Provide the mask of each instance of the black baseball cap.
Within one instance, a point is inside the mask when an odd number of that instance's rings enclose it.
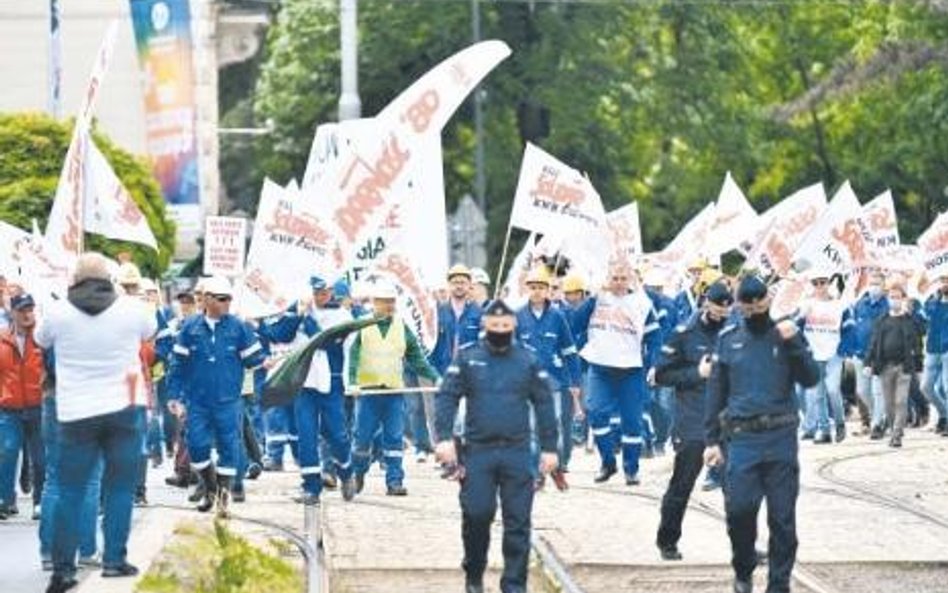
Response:
[[[728,306],[732,304],[734,299],[731,290],[725,282],[721,281],[718,281],[709,286],[705,294],[706,299],[713,304],[721,306]]]
[[[501,299],[495,299],[488,304],[483,313],[484,316],[492,316],[496,317],[503,316],[512,316],[516,313]]]
[[[741,281],[737,293],[737,298],[741,303],[752,304],[764,298],[768,295],[768,289],[766,283],[759,277],[755,275],[747,275]]]
[[[35,307],[35,302],[32,296],[26,293],[22,293],[10,298],[10,308],[16,311],[31,307]]]

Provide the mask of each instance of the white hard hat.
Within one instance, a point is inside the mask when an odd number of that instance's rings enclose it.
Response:
[[[485,285],[490,285],[490,278],[488,274],[484,269],[477,267],[470,269],[472,280],[475,283]]]
[[[233,296],[233,289],[230,281],[226,278],[222,276],[215,276],[204,280],[203,287],[205,293],[211,295]]]
[[[132,285],[139,286],[142,282],[142,277],[138,267],[133,263],[127,262],[120,265],[118,268],[116,276],[116,282],[121,285]]]
[[[397,291],[394,285],[387,281],[380,280],[373,283],[370,293],[372,298],[379,299],[391,299],[393,300],[397,298]]]

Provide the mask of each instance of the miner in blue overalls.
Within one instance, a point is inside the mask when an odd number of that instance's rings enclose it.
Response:
[[[479,342],[462,348],[448,369],[436,401],[436,453],[440,461],[448,465],[463,464],[460,497],[466,593],[484,593],[483,574],[486,569],[491,527],[499,498],[503,516],[503,570],[500,582],[501,593],[526,593],[530,551],[531,517],[534,493],[530,447],[531,431],[531,407],[536,417],[536,432],[541,449],[540,472],[545,475],[556,468],[557,427],[549,377],[533,353],[513,339],[517,321],[514,312],[501,300],[488,304],[484,318],[484,336]],[[465,443],[461,452],[456,449],[453,431],[461,400],[468,402],[464,424]]]
[[[392,390],[392,394],[360,396],[356,406],[355,433],[353,456],[357,492],[361,492],[370,460],[370,446],[378,428],[382,430],[382,451],[385,464],[386,494],[390,496],[404,496],[408,493],[403,483],[404,428],[405,412],[404,396],[396,392],[404,388],[404,374],[407,369],[434,384],[441,377],[428,362],[417,338],[397,314],[396,307],[397,292],[394,286],[384,282],[377,282],[372,289],[374,315],[384,318],[377,324],[363,329],[357,334],[350,351],[349,380],[351,392],[358,394],[361,388]]]
[[[296,424],[299,432],[299,458],[302,481],[302,494],[298,501],[311,506],[318,503],[324,484],[324,474],[337,475],[342,482],[342,495],[345,500],[351,500],[355,493],[350,441],[344,414],[345,371],[347,364],[345,335],[331,341],[323,348],[316,350],[301,391],[294,402]],[[304,313],[302,331],[307,336],[312,336],[353,319],[352,312],[333,299],[329,283],[319,276],[313,276],[309,282],[314,291],[314,300],[311,308]],[[325,438],[327,455],[321,454],[320,437]]]
[[[446,302],[439,304],[437,312],[438,318],[438,335],[436,343],[429,357],[429,361],[440,374],[444,373],[459,347],[476,342],[480,331],[481,307],[472,301],[472,274],[466,266],[457,263],[448,270],[447,279],[449,284],[450,296]]]
[[[775,323],[770,316],[770,298],[765,282],[752,274],[741,280],[737,294],[742,316],[738,322],[722,330],[713,359],[707,398],[705,463],[717,466],[725,461],[720,445],[725,438],[728,442],[728,456],[725,468],[724,487],[727,528],[732,547],[732,565],[735,572],[734,593],[751,593],[752,577],[756,564],[757,515],[762,501],[766,499],[770,534],[768,556],[768,593],[790,592],[790,580],[798,544],[795,521],[799,479],[797,426],[799,422],[794,383],[810,388],[819,381],[819,370],[802,335],[792,320]]]
[[[171,370],[174,393],[183,400],[188,416],[187,444],[192,466],[202,478],[206,494],[197,509],[202,512],[210,511],[216,504],[218,513],[226,517],[232,482],[236,474],[241,442],[242,411],[240,402],[245,368],[254,368],[263,364],[267,358],[252,328],[228,312],[233,294],[230,282],[224,277],[214,277],[205,282],[205,311],[184,321],[174,346]],[[211,456],[212,444],[217,448],[217,467],[213,462]]]
[[[550,275],[545,268],[540,267],[530,271],[525,282],[529,292],[528,303],[517,311],[517,339],[532,349],[544,369],[550,376],[553,382],[554,403],[559,422],[559,457],[558,468],[551,475],[558,489],[565,490],[568,486],[565,475],[572,450],[571,428],[574,410],[581,406],[580,395],[581,376],[577,351],[569,324],[563,311],[552,306],[550,299]],[[537,489],[542,488],[545,478],[537,474]]]

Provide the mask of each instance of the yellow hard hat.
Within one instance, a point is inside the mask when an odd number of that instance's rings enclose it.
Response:
[[[688,270],[704,270],[710,267],[707,259],[703,257],[698,257],[690,261],[687,267]]]
[[[562,283],[562,291],[565,293],[585,291],[585,287],[583,279],[576,275],[570,275],[565,277]]]
[[[458,263],[454,265],[448,270],[447,277],[448,280],[455,276],[465,276],[471,280],[472,276],[470,269],[463,264]]]
[[[551,277],[549,271],[543,266],[532,269],[527,276],[525,282],[527,284],[545,284],[549,286],[551,282]]]
[[[705,268],[701,273],[696,284],[696,294],[702,294],[713,284],[722,278],[723,278],[723,274],[719,271],[713,268]]]

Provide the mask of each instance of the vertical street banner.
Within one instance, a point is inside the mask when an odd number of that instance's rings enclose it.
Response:
[[[144,89],[146,145],[153,171],[160,184],[170,212],[180,230],[199,230],[200,199],[196,126],[195,79],[192,62],[191,18],[188,0],[130,0],[132,22]]]
[[[244,271],[244,261],[246,241],[246,219],[235,217],[208,216],[205,220],[204,252],[203,271],[205,275],[240,276]]]

